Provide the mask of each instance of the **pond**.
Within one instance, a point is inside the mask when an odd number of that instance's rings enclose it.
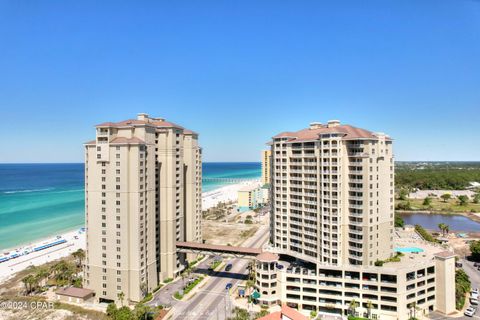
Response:
[[[443,223],[449,226],[450,231],[480,232],[480,223],[472,220],[470,218],[460,215],[435,214],[417,213],[402,213],[400,216],[402,217],[406,224],[413,225],[418,224],[422,226],[427,229],[432,229],[439,230],[438,224]]]

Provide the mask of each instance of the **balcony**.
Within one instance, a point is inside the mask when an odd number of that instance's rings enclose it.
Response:
[[[361,204],[363,205],[355,204],[349,204],[349,206],[348,204],[349,208],[356,209],[364,209],[365,205]]]
[[[348,197],[350,200],[363,201],[364,197],[362,196],[357,196],[349,195],[349,197]]]
[[[350,229],[349,231],[348,229],[348,233],[359,235],[363,235],[364,234],[363,230],[354,230]]]
[[[363,179],[359,178],[361,179],[357,178],[350,178],[349,181],[351,183],[363,183]]]
[[[362,152],[349,152],[348,155],[348,157],[368,157],[369,155],[368,153]]]

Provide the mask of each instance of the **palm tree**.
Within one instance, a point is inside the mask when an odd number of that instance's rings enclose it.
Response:
[[[121,292],[117,294],[117,296],[121,303],[121,304],[123,308],[123,303],[125,296],[126,295],[122,292]]]
[[[370,318],[371,316],[371,311],[373,308],[373,304],[369,299],[367,302],[367,314],[368,316],[366,317]]]
[[[36,280],[36,283],[41,285],[39,286],[43,287],[46,283],[47,282],[43,280],[47,280],[50,275],[50,274],[49,270],[43,267],[41,267],[37,269],[35,274],[34,276]]]
[[[22,281],[24,284],[26,289],[26,293],[27,295],[31,293],[33,289],[33,286],[35,282],[36,281],[34,276],[31,274],[29,274],[29,275],[23,278]]]
[[[352,299],[349,305],[349,308],[352,315],[355,316],[356,312],[357,307],[358,309],[358,304],[355,299]]]
[[[439,223],[438,226],[439,230],[440,229],[442,233],[443,236],[445,232],[445,228],[447,226],[443,223]]]
[[[416,306],[416,302],[411,302],[413,303],[409,304],[410,314],[411,318],[417,319],[416,318],[416,312],[417,308]],[[412,314],[412,310],[413,312],[413,317]]]
[[[77,259],[77,267],[81,267],[82,265],[82,261],[84,260],[85,256],[85,251],[83,249],[79,249],[73,253],[72,252],[72,256],[76,259]]]
[[[445,224],[444,227],[445,232],[448,236],[449,230],[449,225]]]
[[[140,285],[140,289],[144,297],[146,296],[148,292],[148,288],[147,283],[143,282]]]

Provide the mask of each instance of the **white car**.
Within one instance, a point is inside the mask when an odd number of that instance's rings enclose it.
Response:
[[[473,288],[471,291],[472,296],[474,294],[476,294],[478,297],[479,293],[480,293],[478,288]]]
[[[474,292],[472,292],[470,296],[471,298],[475,299],[479,299],[479,294]]]
[[[473,307],[471,306],[467,308],[464,313],[465,316],[471,317],[475,314],[476,310],[477,309]]]
[[[479,304],[479,300],[476,298],[470,298],[470,303],[473,305],[477,305]]]

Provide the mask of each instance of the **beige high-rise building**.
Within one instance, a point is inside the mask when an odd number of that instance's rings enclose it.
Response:
[[[84,286],[94,290],[98,299],[119,302],[118,293],[124,293],[124,301],[140,301],[147,291],[151,291],[165,278],[173,277],[183,269],[186,262],[185,254],[176,253],[176,241],[190,241],[201,242],[201,149],[198,144],[198,134],[160,118],[152,118],[145,114],[139,114],[137,118],[114,123],[108,122],[96,126],[96,139],[85,144],[85,202],[87,237],[87,251]]]
[[[261,181],[263,185],[268,184],[270,183],[270,179],[271,161],[271,150],[262,150],[261,153],[262,162],[261,160],[262,169],[261,167],[262,171]]]
[[[394,167],[392,149],[392,140],[384,134],[376,133],[342,124],[334,119],[326,124],[312,123],[309,128],[296,132],[284,132],[275,136],[271,144],[272,168],[271,188],[272,192],[272,239],[274,246],[308,261],[337,265],[347,264],[358,265],[373,265],[375,261],[385,259],[391,256],[393,251],[394,191]]]
[[[424,241],[413,226],[394,229],[394,159],[392,151],[392,141],[388,136],[341,124],[337,121],[329,121],[325,124],[312,123],[309,128],[295,132],[284,132],[274,136],[271,143],[272,163],[270,188],[271,192],[270,250],[257,256],[255,286],[260,294],[259,301],[262,305],[284,304],[297,309],[307,315],[312,312],[337,317],[351,315],[371,319],[405,320],[423,316],[435,310],[448,315],[455,311],[455,254],[442,246]]]

